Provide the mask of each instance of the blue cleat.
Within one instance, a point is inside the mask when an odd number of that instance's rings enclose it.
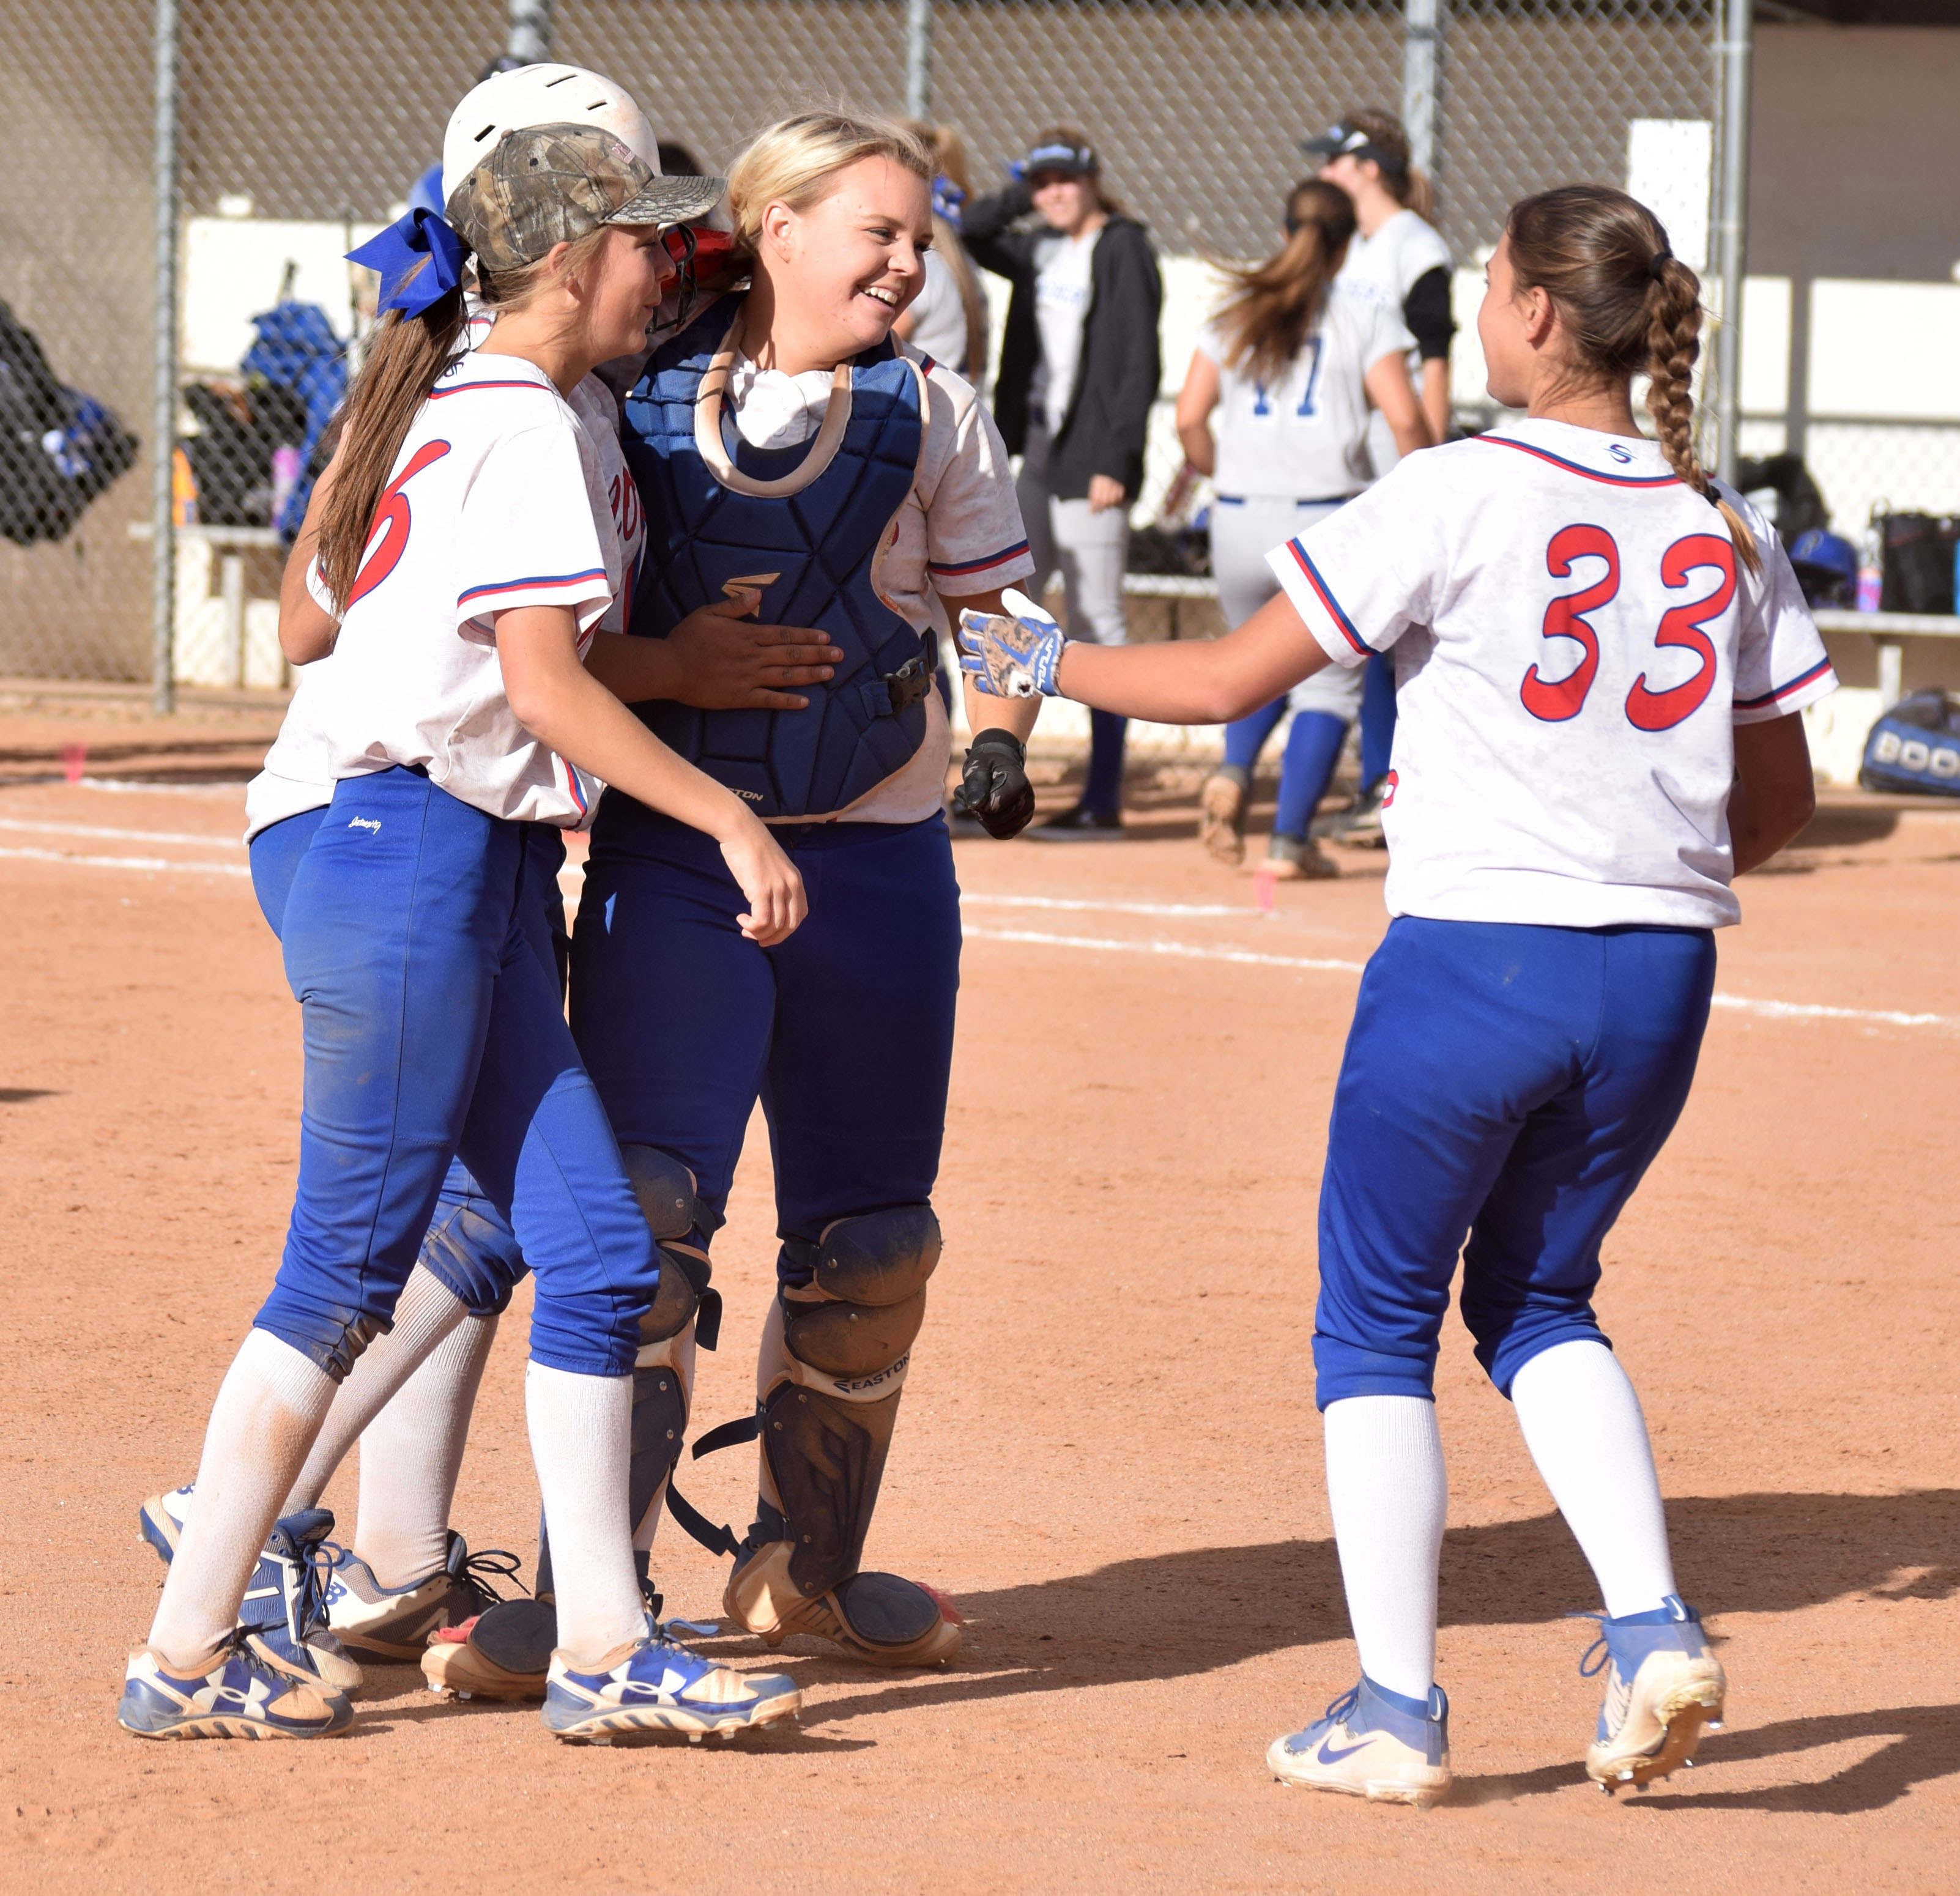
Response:
[[[152,1547],[167,1566],[172,1560],[187,1522],[194,1495],[194,1484],[188,1484],[175,1490],[148,1499],[139,1510],[139,1528],[142,1538]]]
[[[1582,1677],[1607,1670],[1606,1687],[1593,1742],[1587,1748],[1588,1776],[1609,1795],[1621,1785],[1641,1786],[1691,1762],[1704,1727],[1720,1729],[1726,1697],[1726,1675],[1705,1639],[1698,1613],[1677,1595],[1669,1595],[1659,1608],[1616,1619],[1592,1614],[1575,1615],[1598,1619],[1602,1634],[1580,1660]]]
[[[285,1517],[275,1524],[241,1603],[238,1626],[259,1658],[292,1678],[336,1692],[351,1692],[363,1683],[363,1672],[329,1628],[326,1585],[339,1549],[326,1538],[335,1525],[330,1510],[314,1508]]]
[[[1301,1732],[1275,1739],[1265,1754],[1268,1767],[1281,1783],[1427,1809],[1447,1793],[1452,1783],[1448,1745],[1448,1703],[1441,1689],[1433,1686],[1427,1703],[1387,1691],[1363,1675],[1358,1685],[1329,1705],[1325,1714]]]
[[[349,1550],[336,1548],[326,1591],[326,1613],[334,1632],[346,1648],[364,1658],[412,1665],[422,1659],[434,1634],[487,1613],[501,1602],[490,1579],[514,1579],[519,1562],[502,1549],[489,1549],[473,1557],[462,1537],[450,1530],[444,1566],[402,1587],[383,1587],[366,1562]]]
[[[117,1713],[118,1723],[137,1735],[154,1739],[305,1739],[329,1735],[347,1728],[353,1715],[347,1696],[295,1678],[270,1665],[239,1635],[231,1643],[214,1656],[203,1672],[186,1676],[172,1672],[155,1652],[146,1647],[131,1656]]]
[[[647,1730],[679,1730],[696,1738],[715,1730],[730,1736],[799,1713],[800,1691],[787,1675],[741,1673],[713,1663],[663,1637],[650,1637],[616,1651],[594,1670],[574,1669],[561,1650],[552,1656],[542,1716],[546,1728],[563,1740],[606,1742],[616,1733]]]

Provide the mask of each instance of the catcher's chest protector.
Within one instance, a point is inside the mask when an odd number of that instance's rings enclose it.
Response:
[[[798,688],[811,701],[803,711],[701,711],[663,700],[635,708],[657,736],[766,816],[827,816],[848,806],[908,763],[924,739],[933,642],[880,600],[872,583],[873,561],[915,482],[925,434],[923,377],[888,342],[839,370],[823,426],[808,444],[761,450],[740,439],[721,396],[734,356],[727,334],[744,299],[727,298],[654,355],[626,402],[625,453],[647,513],[647,540],[629,622],[632,634],[663,638],[689,612],[726,598],[736,580],[761,590],[760,622],[822,629],[845,655],[829,683]]]

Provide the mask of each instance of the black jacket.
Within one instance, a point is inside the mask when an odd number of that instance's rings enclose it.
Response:
[[[1090,292],[1074,389],[1050,456],[1048,481],[1050,494],[1064,500],[1086,498],[1091,475],[1104,474],[1120,481],[1132,502],[1141,491],[1148,416],[1162,381],[1158,326],[1163,291],[1157,260],[1144,225],[1113,215],[1104,227],[1092,256]],[[1013,283],[994,398],[994,413],[1010,453],[1025,450],[1030,388],[1041,351],[1035,308],[1035,247],[1046,230],[1017,231],[1008,227],[1032,208],[1028,187],[1018,182],[994,197],[970,202],[964,208],[962,236],[972,260]]]

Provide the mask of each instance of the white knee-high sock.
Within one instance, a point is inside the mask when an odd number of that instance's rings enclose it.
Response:
[[[1330,1405],[1323,1415],[1328,1495],[1351,1620],[1363,1672],[1376,1684],[1409,1698],[1426,1699],[1434,1679],[1438,1564],[1446,1512],[1446,1475],[1433,1403],[1416,1397],[1375,1395],[1345,1398]]]
[[[557,1606],[558,1647],[576,1661],[592,1662],[646,1634],[646,1613],[634,1562],[629,1510],[632,1377],[590,1376],[565,1372],[533,1361],[527,1366],[526,1394],[529,1434],[549,1535]]]
[[[466,1315],[444,1338],[361,1434],[359,1458],[359,1505],[354,1548],[383,1587],[405,1587],[442,1570],[447,1558],[450,1513],[480,1381],[497,1329],[497,1317]]]
[[[1531,1359],[1516,1375],[1510,1392],[1526,1442],[1542,1478],[1594,1572],[1608,1614],[1616,1618],[1656,1608],[1675,1590],[1661,1497],[1643,1416],[1634,1388],[1611,1350],[1600,1343],[1577,1340],[1555,1345]]]
[[[341,1462],[374,1420],[442,1341],[468,1314],[466,1306],[434,1275],[418,1264],[410,1274],[396,1303],[391,1330],[373,1341],[342,1384],[304,1468],[281,1509],[282,1516],[315,1506]]]
[[[332,1401],[336,1385],[310,1358],[266,1331],[250,1330],[224,1379],[213,1407],[196,1478],[196,1500],[169,1571],[148,1642],[165,1662],[189,1674],[230,1637],[246,1587],[291,1484]]]

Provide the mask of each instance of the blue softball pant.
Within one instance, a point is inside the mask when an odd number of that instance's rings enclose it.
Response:
[[[552,962],[539,948],[558,858],[532,840],[536,826],[495,819],[447,794],[418,772],[396,768],[342,781],[296,866],[279,918],[288,980],[303,1008],[307,1066],[298,1193],[278,1279],[256,1322],[338,1375],[352,1364],[361,1334],[385,1327],[428,1229],[452,1160],[459,1157],[539,1277],[530,1341],[534,1360],[572,1373],[615,1376],[629,1372],[658,1277],[655,1252],[597,1097],[572,1045]]]
[[[501,1315],[528,1269],[511,1227],[459,1158],[450,1162],[419,1261],[476,1317]],[[523,824],[527,855],[526,899],[518,918],[530,947],[562,989],[569,943],[558,876],[566,856],[562,833],[555,825]],[[298,867],[328,810],[323,806],[272,824],[252,836],[248,851],[254,892],[275,937],[282,937],[286,904]]]
[[[940,1159],[958,985],[961,924],[950,839],[939,814],[915,824],[774,826],[774,833],[804,878],[809,917],[785,942],[765,950],[741,936],[734,918],[746,905],[713,839],[609,791],[599,810],[574,939],[571,1015],[574,1031],[618,1137],[676,1156],[693,1172],[705,1210],[692,1241],[705,1245],[721,1219],[749,1120],[759,1097],[772,1137],[784,1284],[807,1283],[810,1268],[797,1257],[835,1219],[929,1200]]]
[[[1672,1128],[1687,1099],[1708,1013],[1716,955],[1709,931],[1637,927],[1585,929],[1402,918],[1395,919],[1365,971],[1335,1094],[1319,1213],[1320,1284],[1314,1343],[1319,1405],[1369,1394],[1432,1397],[1438,1341],[1460,1249],[1464,1271],[1459,1306],[1480,1362],[1501,1392],[1533,1355],[1569,1340],[1605,1342],[1591,1308],[1602,1240]]]

